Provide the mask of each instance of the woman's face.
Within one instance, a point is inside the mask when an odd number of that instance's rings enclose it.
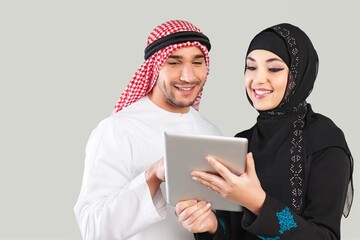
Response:
[[[284,96],[288,80],[289,69],[280,57],[270,51],[264,50],[254,50],[249,53],[246,60],[245,83],[247,93],[251,100],[254,107],[258,110],[270,110],[276,108],[280,103]]]

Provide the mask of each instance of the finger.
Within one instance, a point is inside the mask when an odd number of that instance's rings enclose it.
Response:
[[[203,221],[211,214],[214,213],[210,207],[208,208],[206,208],[206,211],[204,207],[205,212],[204,212],[196,218],[196,221],[202,222]]]
[[[200,201],[193,205],[186,208],[179,214],[178,215],[178,221],[181,222],[187,223],[189,221],[189,217],[191,220],[197,211],[198,213],[198,211],[206,206],[206,202],[204,201]]]
[[[222,195],[221,192],[221,188],[215,185],[210,185],[212,186],[208,187],[210,190],[220,195]]]
[[[251,152],[247,154],[246,165],[246,172],[250,174],[254,173],[256,174],[255,168],[255,164],[253,156],[253,155]]]
[[[198,201],[195,199],[190,199],[192,200],[187,200],[178,202],[175,207],[175,211],[176,215],[177,215],[181,214],[184,210],[185,209],[186,209],[197,204]]]
[[[210,216],[215,213],[213,212],[210,207],[206,212],[202,213],[193,223],[189,225],[189,229],[192,229],[202,232],[205,230],[206,231],[209,229],[204,229],[202,228],[207,226],[202,226],[206,219],[210,217]],[[213,217],[214,221],[216,221],[216,217]]]
[[[227,181],[228,180],[230,180],[231,176],[232,178],[234,174],[225,166],[216,159],[215,158],[211,156],[207,156],[206,158],[209,163],[220,175],[221,176]]]
[[[209,181],[213,180],[214,177],[219,177],[216,175],[208,172],[200,171],[198,171],[196,170],[191,172],[191,175],[194,180],[201,179],[205,181],[206,181],[210,182]]]
[[[196,221],[204,214],[211,209],[211,204],[204,201],[200,201],[200,202],[196,204],[196,206],[197,210],[192,213],[184,222],[184,225],[188,226],[192,224]],[[188,214],[187,212],[186,214]]]
[[[210,182],[201,178],[199,178],[193,177],[193,179],[197,181],[201,184],[206,187],[210,190],[216,193],[221,195],[221,190],[223,185],[225,184],[223,180],[220,181],[222,182],[217,182],[210,180]]]
[[[216,175],[200,171],[194,171],[190,174],[192,175],[192,179],[197,181],[206,187],[210,188],[211,189],[220,189],[223,184],[224,184],[224,180],[223,178]]]
[[[156,163],[156,174],[157,178],[161,180],[163,182],[165,182],[166,178],[165,180],[165,174],[164,159],[162,156]]]

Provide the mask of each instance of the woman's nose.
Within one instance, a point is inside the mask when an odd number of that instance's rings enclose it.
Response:
[[[267,75],[265,71],[260,69],[258,69],[253,76],[253,81],[257,83],[263,83],[267,81]]]

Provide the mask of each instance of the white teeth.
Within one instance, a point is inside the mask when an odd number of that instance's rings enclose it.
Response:
[[[263,95],[271,93],[271,91],[269,90],[255,90],[255,93],[259,95]]]
[[[180,90],[184,90],[187,91],[193,89],[191,87],[185,88],[183,88],[179,87]]]

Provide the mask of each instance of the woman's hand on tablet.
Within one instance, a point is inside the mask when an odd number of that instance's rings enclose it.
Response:
[[[192,173],[193,179],[199,182],[213,191],[225,198],[235,202],[251,211],[255,214],[258,215],[265,200],[266,194],[261,185],[255,170],[255,165],[252,153],[248,153],[246,161],[246,171],[239,176],[233,173],[216,159],[212,157],[207,157],[208,162],[218,174],[213,174],[200,171],[193,171]]]

